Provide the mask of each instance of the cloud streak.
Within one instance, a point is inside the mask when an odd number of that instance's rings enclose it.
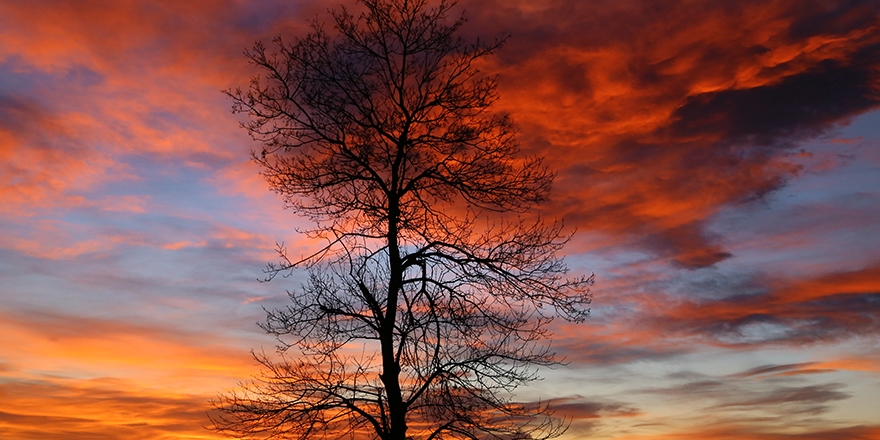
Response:
[[[656,315],[655,326],[674,329],[685,334],[700,335],[717,344],[735,346],[774,344],[797,345],[841,340],[861,336],[876,337],[880,331],[880,321],[877,316],[880,309],[880,269],[873,267],[861,270],[831,274],[811,279],[795,281],[772,287],[769,293],[743,296],[735,295],[715,301],[682,301],[666,312]]]
[[[142,390],[133,391],[131,384],[112,380],[70,381],[47,379],[24,381],[5,381],[0,384],[0,391],[6,398],[7,405],[0,413],[0,436],[24,440],[52,438],[118,440],[127,439],[177,439],[181,438],[218,439],[223,437],[214,435],[202,428],[211,409],[204,396]]]

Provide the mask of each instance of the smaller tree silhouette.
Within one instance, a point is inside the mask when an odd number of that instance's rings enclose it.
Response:
[[[279,356],[254,355],[264,368],[260,377],[214,402],[222,414],[213,420],[216,429],[237,436],[279,438],[478,439],[532,439],[559,436],[566,424],[552,417],[546,405],[514,402],[512,391],[536,378],[537,368],[559,363],[550,349],[548,324],[557,316],[576,323],[588,317],[592,277],[567,277],[567,268],[557,254],[567,239],[558,223],[529,220],[528,210],[547,196],[553,176],[538,158],[520,158],[511,119],[488,112],[496,97],[496,78],[481,75],[474,65],[502,43],[468,42],[456,34],[465,19],[448,19],[453,3],[440,0],[433,8],[424,0],[361,0],[365,11],[355,16],[345,8],[332,12],[334,34],[316,22],[308,35],[289,44],[276,38],[277,52],[269,52],[260,42],[245,55],[262,71],[245,90],[229,91],[234,111],[250,115],[244,126],[264,147],[253,155],[272,189],[282,195],[287,205],[316,224],[306,234],[327,244],[315,254],[294,261],[280,245],[281,262],[267,267],[267,280],[302,266],[310,271],[308,283],[290,294],[290,306],[270,311],[262,328],[280,340]]]

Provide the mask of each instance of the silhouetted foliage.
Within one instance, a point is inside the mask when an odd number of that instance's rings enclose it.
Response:
[[[281,262],[267,267],[267,279],[303,266],[311,276],[301,290],[289,293],[290,306],[270,312],[262,328],[280,340],[279,356],[255,355],[265,371],[240,392],[221,396],[216,405],[223,415],[214,420],[215,428],[233,435],[284,438],[474,439],[524,439],[557,437],[566,424],[550,416],[547,405],[512,401],[512,390],[536,378],[537,367],[558,364],[548,344],[548,324],[557,316],[577,323],[588,315],[590,277],[569,278],[563,260],[556,255],[567,239],[559,224],[526,219],[528,209],[546,198],[553,176],[538,158],[520,158],[510,118],[488,112],[496,96],[496,78],[480,74],[475,64],[498,48],[502,42],[467,42],[456,34],[465,19],[449,19],[452,2],[441,1],[432,7],[426,0],[362,0],[364,12],[356,15],[345,8],[332,12],[334,33],[315,22],[310,34],[289,44],[278,37],[274,53],[259,43],[245,55],[263,72],[244,90],[229,91],[236,111],[251,116],[245,127],[264,147],[253,155],[272,189],[283,196],[286,204],[315,223],[308,236],[325,241],[326,246],[311,256],[294,261],[280,245]]]

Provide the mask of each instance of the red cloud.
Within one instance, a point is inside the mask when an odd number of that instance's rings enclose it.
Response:
[[[880,35],[873,24],[880,20],[880,11],[866,3],[836,2],[806,5],[793,1],[704,3],[687,1],[652,4],[636,1],[594,2],[576,8],[566,1],[549,1],[536,8],[520,2],[478,2],[466,4],[477,31],[513,32],[507,46],[500,51],[496,64],[486,69],[501,72],[501,108],[512,113],[522,126],[522,142],[531,153],[544,156],[560,171],[554,204],[547,211],[561,213],[581,230],[599,230],[609,235],[609,242],[648,250],[688,268],[706,267],[731,256],[716,239],[704,231],[703,226],[721,207],[760,197],[783,186],[801,168],[786,157],[797,142],[824,132],[854,116],[879,106]]]

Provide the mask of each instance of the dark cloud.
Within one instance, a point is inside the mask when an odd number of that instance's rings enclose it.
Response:
[[[772,418],[763,420],[751,419],[755,414],[772,415],[782,420],[788,420],[792,426],[800,425],[806,427],[816,422],[815,418],[829,412],[833,403],[849,399],[852,395],[846,391],[846,385],[837,382],[813,383],[808,382],[800,376],[763,375],[756,372],[769,367],[757,367],[740,374],[723,377],[712,376],[691,372],[685,374],[681,372],[667,376],[671,384],[664,386],[640,390],[641,393],[665,396],[674,401],[685,400],[706,402],[705,411],[714,414],[723,412],[731,414],[728,421],[739,419],[743,421],[751,420],[750,425],[757,427],[764,425],[765,429],[775,424]],[[780,370],[796,369],[801,367],[781,366]]]
[[[663,230],[647,235],[642,241],[648,248],[654,250],[657,254],[671,258],[678,266],[689,269],[697,269],[711,266],[734,255],[725,251],[721,245],[717,243],[717,238],[709,236],[703,226],[702,222],[692,222]]]
[[[780,375],[803,374],[807,373],[824,372],[833,371],[828,369],[817,370],[813,369],[805,370],[805,368],[812,367],[818,364],[815,362],[806,362],[802,363],[777,365],[767,365],[756,367],[732,376],[742,378],[754,376]]]
[[[880,4],[872,0],[838,0],[838,1],[799,3],[793,4],[793,12],[797,14],[799,18],[788,28],[787,36],[793,40],[802,40],[818,34],[833,35],[845,34],[856,29],[869,29],[876,25],[876,18],[880,13]]]
[[[638,415],[640,411],[626,404],[611,402],[602,402],[589,400],[581,396],[575,396],[559,399],[555,399],[550,402],[551,408],[567,417],[575,419],[588,419],[599,418],[605,416],[611,417],[618,416],[633,416]]]
[[[675,137],[686,137],[695,135],[720,137],[718,148],[724,148],[724,143],[758,147],[782,143],[786,146],[793,146],[797,140],[817,135],[848,118],[880,106],[878,87],[880,79],[880,43],[863,49],[850,60],[823,60],[807,71],[782,78],[779,82],[752,88],[727,90],[690,96],[673,113],[670,129]],[[740,155],[757,154],[753,152],[745,152]]]
[[[721,342],[733,344],[753,344],[774,343],[801,344],[835,340],[858,335],[874,335],[880,332],[880,292],[871,294],[837,294],[820,297],[810,301],[779,304],[770,308],[769,313],[750,313],[731,319],[713,323],[706,327],[705,331]],[[752,298],[752,302],[758,307],[768,300],[761,298]]]
[[[856,336],[880,335],[880,268],[873,267],[861,270],[824,275],[816,278],[767,287],[767,292],[756,291],[749,294],[728,296],[716,299],[702,298],[698,300],[679,301],[675,306],[652,317],[655,325],[683,334],[700,335],[715,343],[737,346],[742,345],[778,344],[797,345],[840,340]]]
[[[686,353],[690,350],[679,346],[659,344],[653,344],[645,339],[647,335],[639,334],[630,335],[623,331],[606,336],[593,336],[585,337],[582,327],[579,334],[572,334],[570,338],[564,338],[564,335],[557,335],[553,346],[570,362],[589,365],[616,365],[639,361],[671,359]]]
[[[547,401],[525,402],[525,405],[537,407],[547,405],[555,416],[566,420],[570,424],[567,435],[580,436],[589,436],[595,433],[601,427],[608,425],[617,425],[620,418],[628,418],[637,417],[643,414],[639,409],[628,403],[599,398],[590,398],[579,395],[574,395],[565,397],[557,398]]]
[[[814,363],[759,365],[738,373],[722,376],[683,370],[668,374],[653,387],[636,390],[628,395],[644,394],[647,400],[658,399],[670,407],[677,405],[697,405],[703,409],[684,417],[689,417],[690,430],[679,430],[670,438],[693,439],[774,439],[797,438],[824,439],[849,438],[869,438],[880,431],[877,426],[853,426],[841,429],[829,429],[829,417],[833,417],[832,409],[851,399],[854,395],[849,387],[820,374]],[[788,373],[808,371],[816,373],[809,376]],[[673,419],[661,418],[666,422]]]
[[[782,414],[789,414],[794,413],[816,415],[826,412],[830,408],[827,404],[836,401],[848,399],[851,395],[840,390],[845,387],[843,384],[834,383],[830,384],[811,385],[791,387],[779,387],[762,393],[742,398],[735,398],[711,407],[715,409],[728,408],[743,408],[770,407],[774,408],[773,412],[778,412],[787,405],[793,405],[792,408],[784,410]]]

